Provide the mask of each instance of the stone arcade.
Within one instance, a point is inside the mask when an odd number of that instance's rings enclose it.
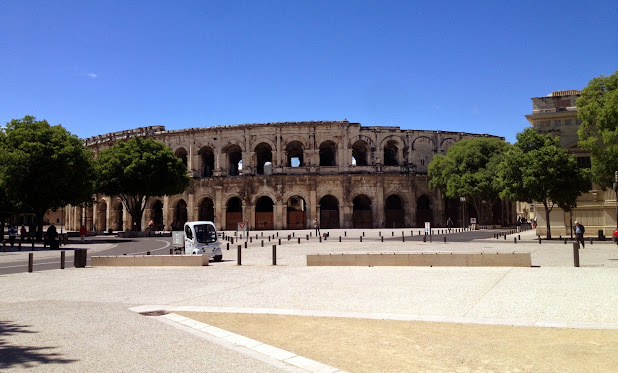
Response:
[[[248,221],[252,230],[311,228],[314,218],[318,218],[322,228],[422,227],[426,221],[442,227],[450,215],[456,226],[460,226],[462,217],[459,199],[443,199],[439,191],[428,188],[427,165],[435,154],[446,154],[447,149],[459,140],[490,135],[434,131],[402,130],[398,127],[365,127],[346,120],[250,124],[167,130],[162,126],[145,127],[88,138],[84,143],[96,153],[120,140],[136,136],[151,137],[168,145],[185,164],[193,180],[184,194],[149,199],[144,213],[142,228],[152,219],[158,229],[170,230],[192,220],[213,220],[218,229],[235,230],[238,222]],[[111,196],[95,195],[96,204],[91,207],[68,207],[67,229],[76,229],[82,224],[97,231],[116,230],[130,230],[133,225],[119,198]],[[511,221],[512,213],[510,204],[504,204],[495,219]],[[466,212],[475,210],[466,207]]]

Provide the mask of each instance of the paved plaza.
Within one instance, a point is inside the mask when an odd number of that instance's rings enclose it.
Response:
[[[312,366],[300,352],[295,359],[299,364],[289,364],[275,354],[263,353],[204,331],[194,322],[178,323],[177,312],[202,311],[221,313],[250,313],[421,322],[428,321],[451,325],[527,326],[536,329],[560,329],[618,331],[618,247],[609,241],[589,243],[580,252],[580,268],[574,268],[572,245],[559,240],[538,242],[534,231],[522,232],[516,244],[512,233],[505,239],[488,238],[462,242],[444,241],[436,235],[433,242],[411,241],[401,242],[401,231],[367,230],[361,243],[362,230],[331,230],[328,241],[305,240],[310,231],[296,232],[296,237],[287,241],[288,231],[277,232],[283,239],[277,250],[277,267],[272,264],[272,240],[261,247],[261,238],[250,243],[242,252],[242,266],[237,265],[236,243],[224,252],[224,261],[204,267],[96,267],[60,269],[0,275],[0,369],[39,371],[150,371],[264,372],[342,369],[314,358]],[[533,268],[491,267],[306,267],[306,254],[357,252],[514,252],[531,252]],[[109,241],[99,244],[93,241],[85,245],[71,244],[69,248],[88,247],[90,256],[109,249],[115,245]],[[23,260],[27,252],[0,253],[0,267]],[[160,253],[169,253],[169,245],[161,241]],[[35,252],[53,259],[58,252]],[[139,313],[147,311],[163,311],[150,317]],[[293,346],[276,346],[284,351]],[[380,234],[388,239],[381,243]]]

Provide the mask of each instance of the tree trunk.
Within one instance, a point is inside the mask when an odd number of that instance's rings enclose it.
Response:
[[[550,219],[550,209],[549,209],[546,201],[543,202],[543,203],[545,210],[546,223],[547,233],[546,237],[547,239],[551,239]]]
[[[4,239],[4,235],[5,223],[4,219],[1,219],[0,224],[0,241],[1,243]]]
[[[43,218],[46,211],[47,210],[37,210],[35,214],[35,221],[36,229],[35,240],[40,243],[43,239]]]

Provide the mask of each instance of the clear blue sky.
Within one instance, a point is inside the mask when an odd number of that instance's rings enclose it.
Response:
[[[524,116],[532,111],[531,97],[544,96],[555,90],[582,89],[591,78],[618,70],[618,1],[587,1],[299,1],[61,1],[4,0],[0,2],[0,124],[29,114],[63,126],[81,138],[148,125],[163,125],[171,129],[233,124],[314,120],[347,120],[367,126],[398,126],[404,129],[443,130],[499,135],[514,143],[516,133],[529,126]]]

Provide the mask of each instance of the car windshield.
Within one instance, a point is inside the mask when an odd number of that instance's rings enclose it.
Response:
[[[195,225],[194,228],[196,236],[197,241],[201,243],[209,243],[216,242],[217,238],[216,237],[216,232],[215,228],[211,225],[207,224],[200,225]]]

